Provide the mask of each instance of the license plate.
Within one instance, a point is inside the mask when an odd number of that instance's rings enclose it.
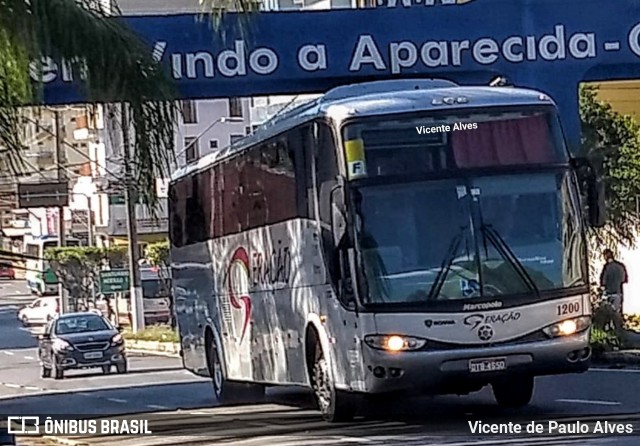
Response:
[[[469,369],[471,373],[477,373],[499,371],[507,369],[506,358],[488,358],[486,359],[475,359],[469,361]]]
[[[85,359],[96,359],[104,357],[102,352],[88,352],[90,353],[85,353],[84,356]]]

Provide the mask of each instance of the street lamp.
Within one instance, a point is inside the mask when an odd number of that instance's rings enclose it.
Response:
[[[204,130],[198,135],[184,148],[180,152],[176,154],[176,158],[184,153],[199,141],[200,138],[218,123],[243,123],[245,119],[238,117],[221,117],[214,121]]]

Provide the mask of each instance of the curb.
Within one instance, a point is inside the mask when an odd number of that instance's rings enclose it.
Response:
[[[127,353],[147,355],[160,356],[175,358],[180,358],[180,354],[179,353],[175,353],[160,351],[141,349],[127,348],[126,351]]]
[[[149,341],[127,340],[125,338],[125,347],[128,352],[137,353],[144,353],[155,354],[164,356],[179,357],[180,355],[180,344],[171,342]]]
[[[68,438],[63,437],[51,436],[44,436],[42,437],[44,440],[48,440],[53,441],[60,445],[71,446],[90,446],[90,444],[84,441],[73,440]]]

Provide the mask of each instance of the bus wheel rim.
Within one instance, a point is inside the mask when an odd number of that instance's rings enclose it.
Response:
[[[328,368],[326,361],[323,357],[316,365],[315,381],[315,389],[319,407],[322,412],[327,412],[331,403],[331,383],[329,379]]]
[[[220,393],[222,386],[223,378],[222,373],[222,369],[220,361],[218,356],[217,349],[214,349],[213,354],[213,374],[214,386],[217,393]]]

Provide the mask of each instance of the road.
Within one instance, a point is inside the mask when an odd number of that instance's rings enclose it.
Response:
[[[20,282],[0,282],[0,420],[9,415],[65,415],[69,418],[126,416],[149,419],[152,435],[118,437],[119,446],[210,444],[263,445],[323,445],[342,443],[378,445],[383,444],[465,445],[526,444],[635,445],[640,441],[640,370],[627,369],[619,370],[594,368],[587,373],[578,375],[538,378],[533,403],[523,410],[514,412],[498,409],[488,390],[464,397],[439,397],[400,401],[377,408],[369,407],[359,422],[339,425],[326,425],[313,408],[309,392],[293,389],[270,390],[267,403],[262,405],[235,407],[217,407],[208,380],[195,377],[183,370],[178,359],[170,357],[131,355],[128,375],[105,375],[89,372],[72,372],[62,381],[40,378],[35,337],[16,320],[16,308],[34,299]],[[560,419],[579,420],[584,423],[607,420],[620,423],[633,423],[637,434],[620,436],[608,435],[573,440],[569,434],[529,440],[517,435],[480,436],[471,432],[468,421],[494,423],[542,421]],[[82,438],[86,444],[100,445],[115,441],[113,437]],[[37,443],[21,438],[19,445],[54,444],[50,441]]]

